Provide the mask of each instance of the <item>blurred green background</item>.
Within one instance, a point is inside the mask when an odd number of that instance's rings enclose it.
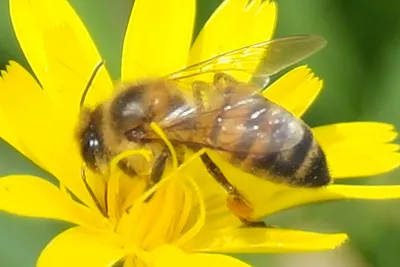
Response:
[[[291,0],[278,0],[279,8],[278,36],[306,33],[320,34],[328,40],[328,46],[321,52],[307,61],[317,75],[325,80],[325,88],[317,101],[305,116],[305,120],[313,126],[345,121],[364,120],[374,120],[388,122],[400,127],[400,89],[400,2],[391,0],[374,1],[370,0],[361,1],[331,0],[318,1],[312,0],[295,1]],[[308,230],[333,231],[347,232],[352,240],[341,248],[331,252],[284,255],[238,255],[255,266],[299,267],[304,266],[385,267],[398,266],[400,261],[400,201],[367,202],[363,201],[342,201],[338,202],[314,205],[285,212],[268,220],[274,224]],[[122,40],[130,9],[133,4],[133,0],[70,0],[71,3],[82,17],[110,68],[114,77],[118,79]],[[22,218],[0,213],[0,266],[24,267],[33,266],[40,251],[52,237],[68,225],[58,222]],[[0,68],[4,67],[8,60],[12,59],[27,65],[13,34],[8,14],[8,0],[0,0]],[[0,176],[15,173],[41,173],[36,167],[3,142],[0,145]],[[199,0],[199,13],[197,29],[201,28],[202,24],[221,1],[213,0]],[[375,178],[364,179],[350,182],[355,183],[400,183],[400,170]]]

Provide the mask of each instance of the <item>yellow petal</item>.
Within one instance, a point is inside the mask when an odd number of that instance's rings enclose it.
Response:
[[[396,138],[397,134],[392,125],[374,122],[352,122],[350,123],[343,123],[317,127],[313,129],[316,138],[320,143],[326,154],[330,168],[332,176],[336,178],[350,178],[376,175],[390,171],[396,168],[400,165],[400,155],[397,151],[399,150],[399,146],[395,144],[387,144]]]
[[[35,163],[39,165],[38,159],[34,159],[34,157],[32,153],[28,151],[28,150],[19,139],[15,131],[12,126],[12,123],[9,122],[6,116],[2,110],[0,110],[0,123],[1,121],[0,130],[0,138],[1,138],[16,149],[26,157],[31,158]],[[2,80],[0,76],[0,96],[1,94]]]
[[[322,81],[317,77],[315,77],[311,70],[306,66],[301,66],[292,70],[284,75],[279,79],[268,87],[263,93],[264,96],[274,102],[275,102],[284,107],[298,117],[302,116],[318,95],[323,85]]]
[[[276,18],[276,5],[270,1],[265,1],[253,0],[248,4],[248,0],[226,0],[220,5],[207,22],[196,39],[190,51],[188,66],[208,59],[226,52],[240,48],[244,46],[264,41],[270,39],[275,28]],[[244,81],[248,80],[258,64],[258,61],[253,64],[246,64],[246,73],[240,73],[236,71],[226,71],[240,81]]]
[[[82,266],[112,266],[122,258],[125,256],[126,252],[111,236],[97,232],[93,232],[81,227],[73,227],[63,232],[54,238],[46,247],[42,252],[38,260],[37,265],[39,267],[52,267],[56,266],[61,267],[69,267],[74,266],[78,267]]]
[[[235,49],[258,42],[265,41],[271,38],[276,22],[276,5],[270,1],[252,1],[248,4],[249,0],[225,0],[214,12],[206,23],[196,39],[191,49],[189,59],[189,65],[196,63]]]
[[[271,39],[274,33],[276,27],[278,11],[277,13],[277,3],[273,0],[264,0],[260,6],[255,15],[255,19],[249,40],[249,44],[262,42]]]
[[[152,262],[154,267],[168,267],[173,266],[178,267],[182,266],[183,267],[191,266],[196,267],[202,267],[206,266],[213,267],[227,266],[232,267],[249,267],[249,265],[237,259],[225,255],[211,254],[201,253],[187,254],[180,250],[179,248],[165,245],[157,248],[151,254],[153,260]]]
[[[10,15],[14,31],[22,50],[30,65],[42,85],[50,85],[50,77],[46,73],[47,62],[46,61],[46,51],[43,49],[44,47],[43,39],[41,37],[41,32],[34,18],[31,6],[32,5],[31,1],[25,0],[10,0],[9,3]]]
[[[76,118],[79,110],[79,100],[93,70],[101,60],[100,56],[95,46],[83,24],[68,2],[64,0],[47,1],[43,0],[11,0],[10,5],[10,12],[15,33],[27,59],[40,82],[52,100],[56,101],[57,106],[66,110],[67,114]],[[96,77],[86,103],[96,102],[108,95],[112,88],[112,84],[104,66]]]
[[[74,201],[52,184],[40,178],[26,175],[15,175],[13,176],[7,176],[0,179],[0,210],[19,215],[33,217],[60,220],[82,225],[93,228],[102,228],[106,226],[106,221],[100,215],[95,213],[86,207]]]
[[[370,186],[336,185],[332,185],[324,188],[314,189],[309,189],[295,188],[283,190],[275,194],[273,200],[275,204],[273,205],[265,205],[261,206],[261,203],[257,203],[260,205],[259,213],[263,215],[268,215],[287,209],[311,203],[321,202],[330,200],[351,199],[377,200],[394,199],[400,198],[400,186]]]
[[[122,66],[121,74],[123,80],[140,79],[154,75],[157,76],[169,74],[183,67],[186,63],[189,50],[191,44],[195,13],[196,2],[192,0],[181,1],[177,0],[163,1],[165,0],[136,0],[129,21],[123,47]]]
[[[335,249],[347,240],[347,234],[325,234],[292,230],[269,228],[230,228],[206,232],[197,236],[189,245],[191,250],[201,251],[223,253],[283,253],[302,252],[321,251]]]
[[[40,166],[53,174],[57,174],[56,167],[60,163],[56,163],[57,158],[52,155],[62,151],[59,146],[63,143],[57,141],[66,136],[65,128],[57,122],[60,120],[60,116],[54,109],[50,101],[30,74],[18,64],[10,61],[10,65],[6,67],[8,72],[2,71],[2,78],[0,81],[0,100],[2,112],[7,119],[10,128],[14,130],[25,147],[30,151],[29,155],[33,154],[32,160]],[[16,148],[20,150],[25,155],[25,148],[18,146]]]
[[[395,199],[400,198],[400,186],[362,186],[340,185],[332,185],[325,190],[328,191],[327,197],[329,195],[330,199],[334,200],[335,199],[340,199],[344,198],[349,199],[361,199],[378,200]]]
[[[11,62],[6,72],[2,72],[2,80],[0,80],[0,106],[10,125],[17,135],[22,146],[15,147],[20,150],[38,165],[52,174],[58,179],[79,198],[86,203],[92,203],[92,202],[80,178],[80,158],[74,138],[74,133],[72,125],[68,123],[62,113],[57,110],[44,92],[28,72],[15,62]],[[31,153],[26,154],[26,150]]]
[[[192,46],[188,60],[188,66],[198,62],[206,60],[215,56],[231,50],[231,45],[238,46],[231,43],[238,43],[238,39],[235,39],[236,33],[234,35],[233,32],[239,23],[236,23],[242,15],[248,1],[249,0],[225,0],[213,13],[212,15],[205,24],[199,34]]]
[[[350,122],[348,123],[339,123],[331,125],[325,126],[321,126],[313,128],[313,131],[316,136],[318,136],[319,140],[324,143],[335,143],[344,139],[352,139],[352,141],[363,140],[369,140],[373,142],[380,143],[384,143],[393,141],[397,136],[394,126],[390,124],[377,122]]]

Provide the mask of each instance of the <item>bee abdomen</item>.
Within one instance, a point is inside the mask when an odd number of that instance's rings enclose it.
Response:
[[[277,182],[281,182],[295,186],[306,187],[318,187],[326,185],[331,181],[325,155],[321,148],[313,137],[311,130],[305,127],[304,135],[301,141],[291,148],[277,152],[270,153],[266,152],[264,156],[253,160],[253,164],[254,172],[260,176],[260,172],[265,175],[261,178],[271,179]]]

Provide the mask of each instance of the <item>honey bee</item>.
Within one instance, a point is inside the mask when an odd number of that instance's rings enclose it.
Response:
[[[146,147],[152,150],[155,157],[149,177],[149,187],[158,182],[161,178],[170,154],[164,143],[152,129],[150,123],[155,122],[165,133],[174,146],[183,146],[194,151],[205,148],[217,151],[228,161],[235,166],[260,178],[297,187],[320,187],[328,184],[331,180],[325,155],[307,125],[281,106],[265,98],[261,93],[266,81],[271,76],[309,56],[323,47],[326,42],[322,37],[311,35],[298,35],[271,40],[234,50],[185,68],[168,76],[125,84],[116,90],[116,94],[93,109],[82,108],[79,131],[77,135],[83,160],[92,171],[102,173],[109,165],[112,158],[126,150]],[[200,156],[208,172],[227,192],[228,207],[244,224],[258,223],[251,216],[252,206],[239,189],[232,185],[206,152]],[[141,163],[138,158],[129,157],[118,163],[121,170],[132,177],[138,175]],[[250,82],[239,82],[227,73],[231,71],[249,72],[250,68],[253,73]],[[182,88],[182,81],[190,78],[191,91]],[[207,82],[199,77],[206,74],[213,74],[213,81]],[[91,82],[89,82],[82,97],[81,107]]]

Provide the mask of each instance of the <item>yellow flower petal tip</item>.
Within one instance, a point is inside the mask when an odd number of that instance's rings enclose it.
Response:
[[[23,140],[20,135],[21,132],[28,132],[34,121],[36,123],[34,128],[42,126],[41,121],[36,122],[33,119],[41,113],[42,109],[46,109],[48,103],[45,103],[44,95],[39,85],[31,75],[20,64],[10,60],[6,66],[6,70],[1,70],[0,87],[0,105],[3,107],[1,113],[6,117],[1,126],[0,137],[15,147],[19,151],[41,167],[45,169],[47,168],[43,162],[39,162],[38,158],[35,154],[33,149],[27,139]],[[32,139],[35,139],[36,143],[40,130],[38,131],[32,132]],[[12,128],[12,133],[4,127],[6,123]],[[32,118],[32,124],[29,123],[29,121],[23,124],[18,122],[24,121]],[[18,113],[15,111],[16,103],[19,107]],[[25,96],[22,99],[21,94]]]
[[[400,199],[400,185],[378,186],[361,186],[351,185],[333,184],[322,188],[310,189],[303,188],[301,189],[286,188],[273,192],[277,195],[273,198],[276,204],[272,206],[268,206],[260,204],[260,212],[264,215],[268,215],[295,207],[311,203],[324,202],[331,200],[353,199],[372,200],[377,200]],[[264,199],[264,204],[266,199],[271,199],[272,197]]]
[[[254,24],[251,36],[249,39],[249,43],[257,43],[265,41],[271,39],[276,28],[277,20],[278,8],[276,2],[273,0],[268,0],[264,1],[251,1],[254,2],[262,2],[257,11]]]
[[[397,138],[398,133],[397,133],[394,125],[386,123],[374,122],[367,122],[356,122],[338,123],[331,126],[322,126],[313,128],[314,134],[322,136],[327,137],[329,136],[329,142],[336,142],[340,141],[344,139],[351,138],[351,141],[364,140],[368,140],[371,142],[379,142],[383,143],[392,141]],[[330,133],[334,133],[331,136]]]
[[[375,122],[352,122],[348,123],[341,123],[313,128],[314,135],[319,142],[326,153],[331,171],[331,175],[335,178],[345,178],[362,177],[376,175],[388,172],[397,168],[400,164],[399,145],[391,143],[398,135],[393,125]]]
[[[382,186],[356,186],[342,185],[336,184],[338,185],[333,185],[329,187],[326,191],[325,198],[328,199],[356,199],[375,200],[379,200],[396,199],[400,198],[400,186],[396,185]]]
[[[80,107],[76,105],[94,67],[101,59],[96,47],[93,42],[89,33],[69,2],[64,0],[42,1],[12,0],[10,4],[10,14],[14,31],[24,54],[41,85],[46,88],[46,92],[53,101],[72,116],[77,116]],[[96,89],[97,98],[92,101],[97,102],[100,98],[109,95],[112,84],[110,78],[105,69],[100,72],[92,84]],[[68,45],[65,45],[65,40],[68,40]],[[92,94],[88,94],[90,99]]]
[[[205,236],[199,236],[192,241],[196,246],[197,250],[206,252],[211,251],[222,253],[282,253],[305,252],[330,250],[338,247],[348,240],[348,236],[342,233],[334,234],[324,234],[309,232],[272,228],[231,228],[233,229],[213,230],[205,232]]]
[[[308,108],[313,102],[320,92],[323,86],[323,81],[319,78],[305,65],[296,68],[290,71],[268,87],[263,93],[264,96],[270,100],[279,104],[284,107],[298,117],[301,117]]]
[[[297,240],[295,235],[289,238],[297,241],[292,241],[287,244],[282,242],[278,243],[278,247],[283,246],[282,250],[275,249],[275,253],[289,252],[291,249],[291,252],[301,251],[306,252],[324,251],[331,250],[335,249],[343,245],[349,239],[348,235],[343,233],[333,234],[325,234],[309,233],[305,232],[304,234],[299,235],[299,239]],[[292,231],[288,231],[285,235],[289,235]],[[279,242],[278,239],[281,236],[277,235],[277,242]],[[281,251],[285,249],[288,251]]]
[[[277,13],[275,1],[262,1],[254,0],[249,2],[248,0],[224,0],[221,4],[214,12],[202,29],[191,48],[188,61],[188,65],[205,60],[231,50],[237,49],[244,46],[270,40],[275,29]],[[234,76],[240,80],[246,78]]]

